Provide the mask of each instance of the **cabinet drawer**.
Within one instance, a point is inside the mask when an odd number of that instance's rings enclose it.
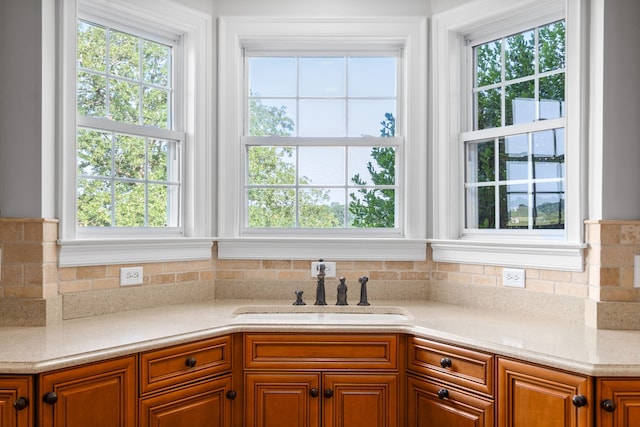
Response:
[[[231,369],[231,340],[230,336],[225,336],[171,347],[147,352],[140,354],[140,390],[143,395],[163,388],[199,379]]]
[[[493,355],[453,346],[416,337],[410,337],[408,347],[408,368],[414,372],[445,381],[467,389],[489,395],[493,394],[494,359]]]
[[[292,368],[319,369],[397,369],[398,339],[396,335],[374,334],[358,334],[357,336],[326,334],[275,334],[245,334],[244,339],[245,354],[244,359],[245,369],[287,369]]]

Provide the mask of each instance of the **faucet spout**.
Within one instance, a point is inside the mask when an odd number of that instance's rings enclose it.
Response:
[[[326,301],[324,281],[325,275],[325,264],[323,263],[323,259],[319,259],[317,279],[316,300],[314,305],[327,305]]]

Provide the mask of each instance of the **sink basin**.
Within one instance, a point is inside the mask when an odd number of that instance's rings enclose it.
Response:
[[[331,324],[392,324],[403,323],[410,319],[410,315],[403,309],[398,307],[352,306],[288,306],[279,305],[275,306],[247,306],[238,308],[233,314],[234,320],[239,321],[266,323]]]

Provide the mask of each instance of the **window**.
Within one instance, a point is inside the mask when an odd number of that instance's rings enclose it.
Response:
[[[58,98],[60,155],[59,182],[60,195],[59,266],[72,266],[210,259],[213,236],[211,197],[213,190],[211,166],[214,156],[211,147],[212,76],[211,17],[172,2],[156,3],[151,11],[145,0],[131,0],[125,3],[112,0],[63,0],[57,3],[60,26]]]
[[[584,160],[587,116],[586,59],[580,46],[585,38],[588,6],[585,1],[567,2],[560,0],[526,0],[515,4],[498,0],[490,0],[481,5],[472,3],[433,17],[433,97],[433,201],[434,205],[432,251],[434,261],[578,271],[583,270],[584,254],[583,222],[585,194],[580,183],[586,167]]]
[[[246,170],[244,192],[245,232],[258,230],[327,229],[336,230],[359,229],[398,230],[399,180],[396,176],[403,141],[396,123],[397,114],[399,51],[380,54],[319,55],[299,54],[273,56],[267,53],[249,51],[246,55],[247,86],[246,90],[243,147]]]
[[[426,23],[424,18],[293,19],[283,18],[222,17],[220,21],[219,96],[219,198],[218,254],[220,258],[298,259],[351,259],[424,260],[426,255],[426,102]]]
[[[78,23],[77,41],[77,187],[76,216],[78,229],[114,227],[148,227],[181,229],[181,203],[182,199],[181,154],[184,143],[184,133],[175,130],[174,103],[175,93],[174,62],[176,41],[157,41],[114,29],[98,23],[80,19]]]
[[[464,133],[466,164],[465,187],[466,229],[521,230],[539,230],[564,229],[565,177],[565,20],[560,20],[487,42],[469,43],[473,66],[472,73],[472,89],[469,97],[473,106],[471,132]]]

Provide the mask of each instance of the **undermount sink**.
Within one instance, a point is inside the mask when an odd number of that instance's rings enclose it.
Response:
[[[233,314],[234,320],[239,321],[270,323],[301,323],[324,324],[392,324],[405,322],[412,317],[405,310],[399,307],[379,306],[321,306],[309,305],[301,306],[276,305],[272,306],[249,306],[239,307]]]

